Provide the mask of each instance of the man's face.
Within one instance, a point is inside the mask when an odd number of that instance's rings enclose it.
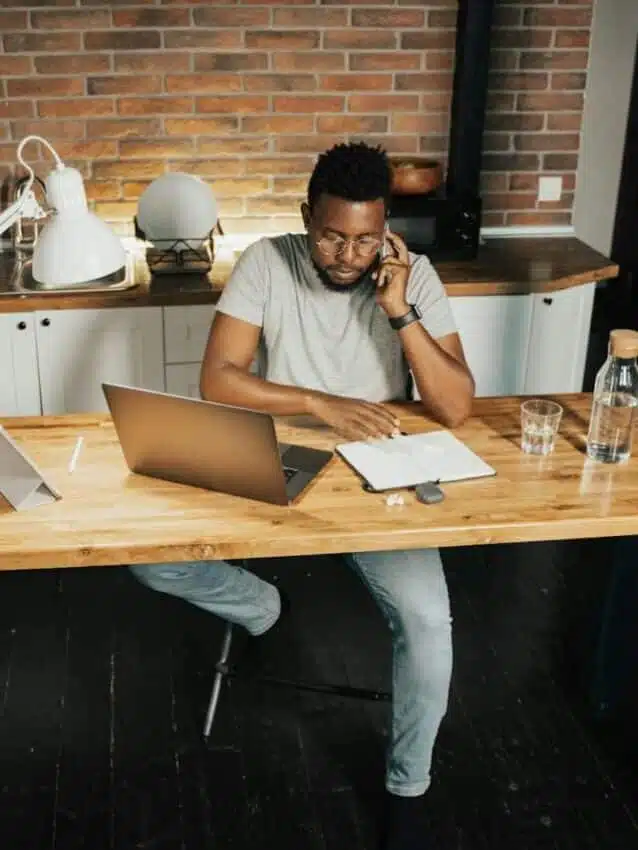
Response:
[[[352,202],[330,195],[322,194],[311,211],[306,203],[302,205],[302,213],[305,225],[308,231],[311,256],[325,283],[333,288],[346,290],[357,286],[378,258],[383,241],[385,218],[385,205],[382,197],[373,201]]]

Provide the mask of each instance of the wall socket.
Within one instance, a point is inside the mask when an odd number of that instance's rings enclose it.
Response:
[[[562,176],[540,176],[538,184],[538,191],[537,200],[540,202],[553,202],[560,201],[562,194]]]

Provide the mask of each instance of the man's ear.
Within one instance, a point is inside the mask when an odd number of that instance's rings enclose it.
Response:
[[[310,229],[310,224],[311,214],[310,209],[307,203],[303,202],[301,205],[301,212],[304,225],[307,231]]]

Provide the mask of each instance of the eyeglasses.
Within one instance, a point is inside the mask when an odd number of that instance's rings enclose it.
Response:
[[[370,236],[365,236],[351,240],[340,237],[332,237],[326,236],[315,242],[320,251],[326,254],[335,255],[341,254],[345,249],[347,245],[351,244],[356,254],[360,256],[369,256],[379,249],[382,243],[381,239]]]

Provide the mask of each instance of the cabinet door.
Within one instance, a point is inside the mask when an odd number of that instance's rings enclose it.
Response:
[[[536,294],[532,296],[532,318],[524,390],[524,394],[544,394],[578,392],[582,390],[593,302],[595,291],[595,282],[547,294]]]
[[[215,309],[214,305],[202,305],[174,306],[164,307],[165,346],[166,364],[183,363],[194,363],[201,364]]]
[[[166,366],[166,391],[172,394],[197,398],[201,398],[199,387],[201,367],[199,363],[188,363],[184,364],[175,364]]]
[[[0,315],[0,416],[40,415],[41,411],[37,354],[35,332],[35,313],[11,313]]]
[[[43,411],[46,415],[70,412],[99,412],[107,409],[101,386],[102,381],[119,383],[164,391],[162,315],[161,307],[123,308],[83,310],[38,311],[36,327]]]
[[[526,295],[508,295],[504,296],[472,296],[450,297],[450,303],[468,363],[476,382],[476,396],[494,396],[513,395],[522,392],[524,379],[531,310],[530,298]]]

